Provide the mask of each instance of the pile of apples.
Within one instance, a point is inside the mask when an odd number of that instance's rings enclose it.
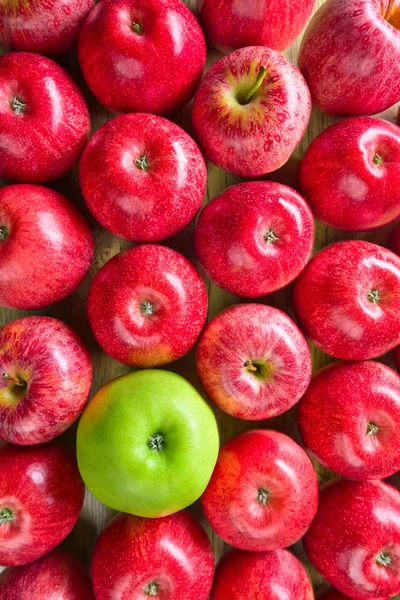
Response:
[[[0,56],[0,177],[8,183],[0,189],[0,306],[25,311],[45,308],[72,294],[87,276],[95,255],[91,231],[72,201],[44,185],[65,175],[79,162],[79,180],[84,200],[96,220],[108,231],[136,245],[110,259],[94,276],[87,299],[87,316],[98,345],[112,358],[137,370],[107,383],[88,401],[92,380],[91,356],[78,334],[60,320],[42,315],[24,316],[0,328],[0,438],[6,442],[0,449],[0,565],[0,600],[312,600],[315,594],[304,566],[287,548],[302,539],[307,557],[332,587],[322,592],[323,600],[387,600],[400,592],[400,491],[384,480],[400,471],[400,375],[374,359],[392,350],[400,370],[400,228],[395,230],[390,250],[369,242],[351,239],[330,245],[313,256],[314,218],[345,231],[371,231],[400,218],[400,126],[370,116],[400,102],[400,0],[326,0],[305,31],[297,69],[280,54],[299,36],[313,10],[315,0],[202,0],[199,22],[181,0],[2,0],[0,7],[0,44],[8,51]],[[203,279],[188,258],[160,243],[187,227],[201,209],[208,179],[204,157],[222,170],[249,179],[225,190],[200,211],[192,243],[199,266],[212,282],[241,299],[260,298],[293,283],[293,305],[298,325],[285,312],[256,301],[232,305],[206,324],[209,300]],[[187,380],[160,367],[184,356],[196,345],[196,369],[205,393],[212,403],[233,417],[255,422],[283,414],[298,403],[298,422],[303,446],[281,432],[257,428],[236,437],[221,448],[213,408]],[[96,540],[90,578],[76,557],[57,547],[74,528],[83,505],[86,486],[101,503],[119,512]],[[306,133],[313,102],[322,112],[345,118],[324,130],[310,145],[300,165],[298,190],[260,178],[285,164]],[[77,43],[81,71],[92,93],[114,116],[89,139],[90,115],[82,91],[53,57],[72,51]],[[232,546],[215,569],[211,544],[198,522],[184,510],[198,499],[215,533]],[[166,116],[186,105],[191,99],[194,139]],[[340,360],[313,375],[307,338],[326,354]],[[77,458],[57,438],[78,420]],[[319,488],[311,456],[340,477]],[[207,36],[209,43],[226,53],[204,75]]]

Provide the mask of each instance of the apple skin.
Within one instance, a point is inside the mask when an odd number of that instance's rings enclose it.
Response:
[[[80,29],[88,13],[95,4],[95,0],[50,0],[43,3],[37,0],[5,0],[0,8],[0,45],[9,50],[31,52],[54,55],[64,54],[72,50],[78,38]]]
[[[89,577],[81,563],[73,554],[56,548],[38,560],[23,566],[5,569],[0,575],[0,600],[95,600]]]
[[[91,11],[82,28],[79,41],[79,62],[85,78],[93,93],[106,108],[114,112],[142,112],[156,114],[168,113],[184,106],[192,97],[201,78],[206,60],[206,47],[203,33],[194,15],[180,0],[115,0],[111,2],[103,0]],[[136,33],[133,28],[134,23],[142,29],[141,33]]]
[[[309,146],[300,166],[299,175],[300,187],[315,216],[327,225],[343,230],[356,231],[365,231],[381,227],[393,221],[400,216],[400,205],[398,199],[398,190],[400,186],[400,127],[381,119],[365,117],[344,120],[325,129]]]
[[[311,461],[303,449],[290,438],[282,433],[270,430],[253,430],[240,435],[230,441],[221,449],[216,466],[210,481],[201,499],[202,505],[207,518],[215,532],[226,542],[239,549],[258,552],[271,551],[288,547],[300,539],[309,527],[317,509],[318,499],[318,485],[316,475]]]
[[[100,389],[87,406],[79,422],[77,438],[77,451],[79,468],[86,485],[97,499],[107,506],[116,510],[151,518],[165,516],[187,507],[199,498],[209,481],[217,459],[219,447],[218,429],[213,412],[197,391],[184,379],[177,374],[166,371],[149,369],[134,372],[111,381]]]
[[[59,301],[75,291],[87,275],[93,259],[94,251],[94,244],[91,232],[83,217],[73,204],[60,194],[47,188],[28,184],[16,184],[0,188],[0,305],[21,310],[31,310],[44,307]]]
[[[304,79],[298,69],[292,65],[278,52],[259,46],[252,46],[235,51],[216,62],[205,75],[196,93],[193,106],[192,119],[197,138],[206,157],[218,167],[230,173],[245,177],[256,177],[274,171],[286,163],[292,153],[299,143],[307,127],[311,112],[311,103],[310,94]],[[241,103],[256,83],[262,67],[266,68],[267,73],[259,88],[247,104]]]
[[[303,538],[303,544],[307,555],[321,575],[332,585],[355,600],[381,599],[386,600],[400,592],[400,492],[393,487],[380,481],[361,482],[341,480],[327,485],[321,490],[318,511],[310,528]]]
[[[196,359],[197,373],[208,397],[227,413],[237,418],[249,420],[264,420],[283,413],[293,406],[304,394],[310,382],[312,365],[310,350],[304,337],[293,321],[284,313],[273,307],[261,304],[243,304],[229,307],[209,322],[201,337],[197,348]]]
[[[296,40],[311,14],[315,4],[315,0],[256,0],[203,0],[200,13],[200,19],[207,38],[214,46],[223,51],[250,46],[263,46],[281,51],[287,48]]]
[[[60,446],[51,443],[42,446],[26,447],[9,445],[0,449],[0,460],[2,467],[2,474],[0,482],[0,566],[20,566],[39,558],[54,548],[68,535],[75,525],[83,505],[85,490],[75,459]]]
[[[79,336],[69,327],[60,320],[45,316],[33,316],[16,320],[0,327],[0,373],[4,375],[0,379],[0,438],[14,444],[30,445],[44,443],[60,435],[75,421],[83,410],[89,395],[92,379],[92,365],[90,355]]]
[[[400,6],[398,0],[359,0],[352,2],[345,0],[327,0],[313,17],[305,32],[298,57],[298,64],[308,84],[314,102],[323,112],[340,116],[354,116],[371,115],[387,109],[400,99],[400,30]]]
[[[320,350],[337,358],[349,360],[364,360],[376,357],[389,351],[400,344],[400,258],[390,251],[378,245],[358,240],[352,240],[332,244],[320,251],[310,262],[294,284],[293,305],[302,330]]]
[[[223,555],[218,564],[211,594],[210,600],[284,600],[314,600],[313,589],[305,569],[300,561],[288,551],[283,549],[272,552],[246,552],[238,550],[232,550]]]
[[[399,454],[400,442],[400,376],[384,364],[372,361],[340,363],[335,364],[321,370],[314,378],[298,406],[298,417],[301,436],[305,446],[319,462],[334,472],[346,478],[361,480],[386,478],[400,470],[400,458]]]
[[[105,352],[120,362],[129,366],[152,367],[172,362],[188,353],[195,343],[204,325],[207,316],[208,300],[206,289],[202,279],[193,266],[184,256],[169,248],[158,245],[144,245],[134,247],[114,257],[103,266],[94,278],[89,292],[87,308],[90,323],[96,339]]]
[[[285,286],[296,278],[303,269],[311,257],[313,247],[314,231],[313,215],[308,205],[300,195],[292,189],[279,183],[258,181],[237,184],[227,189],[204,207],[198,220],[194,238],[194,245],[197,258],[210,279],[225,290],[242,297],[259,297],[273,292]]]
[[[0,98],[0,176],[10,180],[25,183],[44,183],[58,178],[66,174],[78,160],[87,142],[90,129],[90,118],[86,103],[78,87],[66,71],[53,61],[37,54],[21,52],[14,52],[0,56],[0,88],[3,92]],[[17,102],[13,109],[12,102]]]
[[[207,600],[211,588],[214,572],[214,559],[211,545],[201,526],[187,512],[180,512],[161,519],[147,519],[121,513],[117,515],[108,523],[95,544],[92,562],[92,577],[96,600],[112,600],[116,598],[144,598],[155,596],[163,600]]]
[[[83,154],[80,164],[80,180],[82,192],[89,208],[97,220],[107,229],[119,236],[134,242],[153,242],[162,240],[175,234],[186,226],[194,217],[200,208],[205,194],[207,178],[207,169],[199,148],[191,137],[177,125],[161,117],[139,113],[119,116],[106,123],[95,134]]]

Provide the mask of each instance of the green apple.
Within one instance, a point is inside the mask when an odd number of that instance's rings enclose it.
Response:
[[[212,410],[191,384],[175,373],[155,369],[138,371],[115,379],[100,389],[87,406],[79,422],[77,438],[77,453],[80,472],[85,483],[94,496],[104,504],[116,510],[145,517],[157,517],[169,515],[190,505],[200,497],[209,482],[217,459],[219,448],[218,428]]]

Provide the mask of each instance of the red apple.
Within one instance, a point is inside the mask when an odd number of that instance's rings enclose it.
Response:
[[[87,14],[94,5],[95,0],[47,0],[43,3],[39,0],[3,0],[0,7],[0,43],[3,48],[20,51],[35,52],[42,54],[63,54],[72,50],[77,40],[80,29]]]
[[[114,257],[96,274],[89,292],[87,309],[90,323],[96,338],[103,350],[118,361],[131,366],[150,367],[165,364],[176,360],[186,354],[194,345],[204,325],[207,316],[208,300],[205,285],[194,267],[184,256],[169,248],[158,245],[142,245],[130,249]]]
[[[37,560],[24,566],[4,570],[0,576],[0,600],[95,600],[88,575],[80,562],[73,554],[57,549]]]
[[[193,95],[203,72],[206,58],[206,49],[204,37],[198,22],[190,10],[179,0],[115,0],[111,2],[104,0],[96,5],[84,23],[79,40],[79,60],[85,78],[93,93],[107,109],[117,112],[144,112],[158,114],[170,112],[185,105]]]
[[[304,79],[298,69],[292,65],[278,52],[259,46],[252,46],[235,51],[215,63],[204,77],[195,95],[192,118],[194,127],[201,146],[207,158],[221,169],[245,177],[255,177],[274,171],[286,163],[292,153],[299,143],[307,127],[311,112],[310,94]]]
[[[354,2],[347,0],[327,0],[314,16],[306,30],[299,53],[298,64],[309,86],[313,100],[321,110],[330,114],[344,116],[372,115],[388,108],[400,99],[400,0],[358,0]]]
[[[244,297],[259,297],[278,290],[294,280],[303,269],[311,256],[313,246],[314,226],[311,210],[303,198],[296,192],[287,186],[272,182],[261,181],[242,183],[229,188],[211,202],[205,206],[199,218],[194,239],[195,252],[200,263],[210,278],[218,285],[233,294]]]
[[[314,378],[299,405],[298,416],[301,436],[306,447],[320,463],[342,476],[352,479],[384,479],[400,470],[400,376],[391,369],[379,362],[367,361],[335,364],[321,370]]]
[[[7,446],[0,449],[1,476],[0,481],[0,566],[19,566],[39,558],[59,544],[70,532],[76,523],[83,504],[85,489],[75,459],[59,446],[52,444],[32,447]]]
[[[299,174],[300,186],[316,217],[328,225],[339,229],[355,231],[365,231],[386,225],[400,216],[400,204],[398,194],[400,186],[400,128],[384,120],[366,117],[343,120],[332,125],[322,132],[310,145],[301,163]]]
[[[94,250],[93,238],[88,226],[79,212],[65,197],[54,191],[40,186],[24,184],[1,187],[0,192],[0,305],[25,310],[41,308],[57,302],[72,293],[81,283],[87,274],[93,258]]]
[[[305,392],[311,379],[311,357],[309,348],[305,339],[295,324],[286,314],[275,308],[260,304],[243,304],[229,307],[214,318],[207,326],[202,335],[197,349],[196,360],[197,371],[201,382],[209,398],[223,410],[234,417],[251,420],[264,420],[283,413],[293,406]]]
[[[221,450],[214,472],[201,500],[206,516],[214,530],[222,539],[236,548],[252,551],[272,551],[290,546],[300,539],[309,527],[317,509],[318,499],[318,483],[313,466],[305,451],[288,436],[272,430],[253,430],[240,435],[227,443]]]
[[[90,128],[90,121],[88,109],[80,90],[64,69],[51,60],[37,54],[16,52],[0,56],[0,176],[14,181],[38,183],[44,183],[58,178],[66,174],[78,160],[87,142]]]
[[[84,197],[92,213],[101,224],[116,235],[135,242],[154,242],[170,237],[182,229],[193,219],[203,202],[207,179],[206,165],[198,147],[191,137],[177,125],[161,117],[144,114],[129,114],[114,118],[97,131],[83,154],[80,166],[80,182]]]
[[[315,518],[303,541],[306,552],[320,574],[332,585],[355,600],[385,600],[400,593],[400,491],[380,481],[358,482],[342,480],[328,484],[321,492],[318,510]]]
[[[297,279],[294,289],[294,307],[303,332],[323,351],[337,358],[352,360],[362,360],[372,358],[388,352],[400,343],[400,258],[390,251],[375,244],[358,240],[352,240],[333,244],[325,248],[316,255]]]
[[[214,560],[211,545],[201,526],[187,512],[180,512],[167,517],[156,519],[148,519],[120,513],[112,519],[101,534],[95,545],[92,562],[92,574],[96,600],[115,600],[119,598],[145,599],[153,596],[162,600],[207,600],[211,588],[214,571]]]
[[[311,584],[306,571],[300,561],[287,550],[278,550],[273,552],[259,553],[253,553],[234,550],[225,554],[221,559],[218,565],[212,590],[210,600],[315,600]]]
[[[287,48],[296,40],[311,14],[316,0],[274,0],[203,0],[201,8],[200,17],[207,37],[212,44],[223,51],[250,46],[265,46],[279,51]]]
[[[90,355],[82,341],[74,331],[60,320],[44,316],[34,316],[18,319],[0,328],[0,413],[0,438],[12,443],[27,445],[44,443],[56,437],[66,430],[78,417],[83,410],[89,394],[92,380],[92,367]]]

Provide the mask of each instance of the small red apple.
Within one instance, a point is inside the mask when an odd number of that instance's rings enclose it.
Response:
[[[252,551],[270,551],[288,547],[300,539],[309,527],[317,509],[318,499],[318,485],[315,471],[311,462],[305,451],[288,436],[272,430],[254,430],[242,434],[230,441],[221,449],[213,475],[201,499],[206,516],[214,530],[222,539],[236,548]]]
[[[167,517],[156,519],[148,519],[120,513],[110,521],[96,542],[92,562],[92,577],[96,600],[108,600],[155,597],[161,600],[207,600],[211,588],[214,572],[214,560],[211,545],[201,526],[187,512],[180,512]]]
[[[300,275],[295,284],[293,298],[295,311],[305,334],[323,351],[337,358],[352,360],[362,360],[376,357],[387,352],[400,344],[400,258],[390,251],[378,245],[358,240],[352,240],[333,244],[325,248],[315,256]]]
[[[202,279],[193,266],[184,256],[169,248],[159,245],[143,245],[134,247],[114,257],[102,267],[93,280],[89,293],[87,309],[90,323],[96,339],[105,352],[120,362],[132,366],[150,367],[164,364],[174,361],[183,356],[193,347],[204,325],[207,316],[208,300],[206,289]]]
[[[309,348],[305,339],[295,324],[286,314],[275,308],[261,304],[243,304],[229,307],[214,318],[207,326],[200,339],[196,356],[196,367],[201,382],[209,398],[223,410],[234,417],[251,420],[263,420],[283,413],[293,406],[305,392],[311,379],[311,357]]]
[[[218,565],[212,590],[210,600],[314,600],[313,589],[305,569],[300,561],[287,550],[279,550],[272,552],[261,553],[233,550],[224,554]]]
[[[90,129],[90,118],[86,103],[78,87],[68,74],[56,62],[37,54],[21,52],[13,52],[0,57],[0,177],[20,182],[43,183],[56,179],[66,174],[78,160],[87,142]]]
[[[83,195],[92,213],[101,224],[116,235],[135,242],[154,242],[170,237],[182,229],[193,219],[203,202],[207,179],[207,169],[199,148],[190,136],[177,125],[161,117],[145,114],[129,114],[114,118],[96,132],[83,154],[80,165],[80,181]]]
[[[0,600],[95,600],[89,577],[79,560],[72,553],[56,549],[37,560],[24,566],[5,569],[0,576]]]
[[[246,177],[255,177],[274,171],[286,163],[292,153],[299,143],[307,127],[311,112],[311,102],[308,88],[299,70],[288,62],[281,53],[259,46],[252,46],[235,51],[215,63],[204,77],[195,95],[192,118],[194,127],[201,147],[209,160],[225,171]]]
[[[308,556],[322,576],[332,585],[355,600],[385,600],[400,593],[400,492],[388,484],[379,481],[359,482],[342,480],[326,485],[321,491],[318,510],[314,520],[303,540],[304,547]]]
[[[42,446],[26,447],[8,445],[0,450],[1,477],[0,482],[0,566],[16,566],[23,565],[39,558],[59,544],[70,532],[76,523],[83,504],[85,490],[83,482],[80,476],[75,458],[53,442]]]

